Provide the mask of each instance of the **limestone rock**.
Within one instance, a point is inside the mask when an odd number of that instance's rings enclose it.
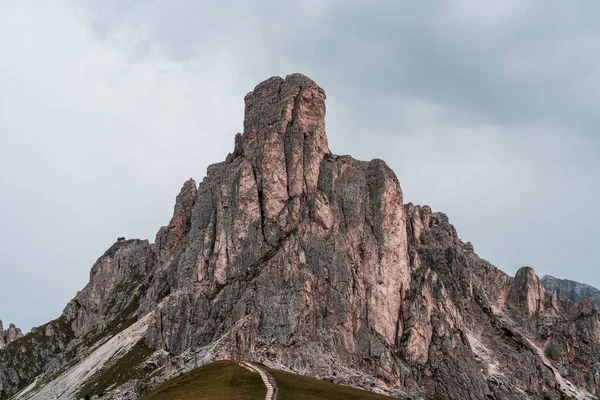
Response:
[[[17,328],[14,324],[10,323],[9,328],[5,334],[5,340],[7,344],[13,342],[18,339],[24,336],[20,328]]]
[[[541,280],[542,283],[549,292],[556,291],[557,296],[563,298],[568,299],[574,302],[581,302],[584,297],[589,299],[593,302],[600,306],[600,290],[586,284],[564,279],[559,279],[549,275],[545,275]]]
[[[135,368],[149,373],[150,386],[189,369],[217,359],[242,359],[393,395],[418,399],[590,399],[600,391],[600,319],[598,308],[588,299],[576,304],[545,290],[532,268],[520,269],[514,279],[477,256],[471,243],[463,242],[445,214],[405,202],[398,179],[383,160],[362,161],[330,153],[325,132],[325,93],[315,82],[299,74],[267,79],[245,97],[244,131],[235,137],[233,152],[222,162],[210,166],[201,184],[188,180],[177,197],[171,221],[157,233],[155,243],[121,238],[93,265],[88,285],[68,304],[60,318],[38,328],[13,345],[0,350],[0,400],[35,382],[36,386],[21,399],[31,399],[73,363],[91,363],[93,352],[137,326],[144,315],[143,343],[149,353]],[[149,387],[136,381],[113,385],[104,398],[134,398]]]
[[[2,321],[0,319],[0,347],[7,345],[24,336],[20,328],[17,328],[14,324],[10,324],[8,329],[4,330]]]
[[[537,312],[543,311],[546,291],[533,269],[529,267],[524,267],[518,270],[512,283],[509,294],[508,301],[519,309],[524,311],[531,315],[535,314]]]
[[[157,250],[160,255],[169,255],[173,250],[181,245],[190,228],[189,224],[191,216],[192,208],[195,202],[197,195],[197,184],[192,178],[184,183],[179,195],[177,197],[173,216],[168,226],[161,228],[157,234],[155,242],[157,247]]]
[[[119,239],[96,262],[91,269],[89,282],[66,307],[63,313],[64,318],[69,321],[75,336],[82,336],[95,330],[103,330],[107,328],[117,328],[120,323],[125,324],[127,320],[136,317],[137,306],[143,293],[145,292],[149,275],[157,257],[155,247],[150,245],[148,241],[135,239],[129,240]],[[111,326],[114,322],[118,326]]]

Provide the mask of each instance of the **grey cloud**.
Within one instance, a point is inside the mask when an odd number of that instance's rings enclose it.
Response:
[[[322,25],[328,26],[328,35],[322,35],[320,30],[312,31],[313,36],[303,37],[298,46],[287,47],[282,43],[281,49],[291,49],[286,56],[300,62],[310,59],[326,79],[333,79],[334,84],[353,90],[359,89],[367,96],[395,95],[425,99],[446,105],[461,114],[466,113],[503,126],[550,122],[565,126],[582,128],[598,126],[597,116],[589,111],[597,106],[597,97],[593,95],[594,86],[580,87],[581,81],[595,73],[599,58],[591,49],[598,46],[598,35],[585,32],[597,25],[589,16],[595,13],[587,8],[556,9],[544,3],[529,11],[524,21],[517,24],[503,24],[487,27],[450,17],[444,7],[430,7],[426,1],[418,7],[405,7],[398,1],[383,7],[373,7],[365,2],[361,7],[337,9]]]
[[[328,82],[338,95],[351,102],[357,91],[363,96],[401,96],[424,99],[451,106],[459,114],[466,113],[504,126],[511,124],[552,123],[587,131],[598,125],[598,117],[591,111],[599,105],[592,93],[600,78],[596,71],[599,58],[594,50],[600,40],[593,17],[600,7],[592,2],[585,7],[537,2],[504,3],[510,9],[503,18],[467,14],[475,4],[460,2],[329,2],[319,7],[302,7],[299,3],[283,6],[279,2],[250,2],[206,6],[198,2],[171,4],[156,2],[149,8],[142,2],[134,6],[120,7],[93,24],[114,40],[137,24],[142,37],[120,36],[121,41],[142,47],[141,58],[158,47],[174,60],[186,61],[200,57],[203,53],[223,49],[233,52],[248,74],[263,76],[265,69],[279,69],[287,65],[303,65],[319,80]],[[372,121],[371,109],[362,117]],[[490,7],[491,13],[500,8]]]
[[[527,263],[539,271],[582,281],[600,287],[600,277],[595,273],[594,246],[600,238],[600,217],[594,211],[600,191],[596,182],[600,171],[597,106],[599,33],[594,19],[600,6],[591,1],[578,8],[570,4],[539,2],[470,1],[426,2],[372,1],[236,2],[226,3],[115,0],[102,2],[72,2],[62,7],[21,2],[0,15],[0,49],[7,57],[0,60],[0,132],[2,140],[0,217],[9,228],[0,233],[0,273],[4,284],[0,294],[0,318],[28,327],[54,317],[85,282],[91,264],[118,235],[152,238],[159,226],[167,222],[178,187],[189,175],[201,180],[209,163],[219,161],[232,149],[234,133],[242,128],[243,96],[262,79],[301,71],[316,80],[328,94],[328,133],[332,150],[365,159],[384,158],[399,176],[407,201],[429,204],[450,216],[464,240],[472,241],[480,254],[510,273]],[[13,308],[15,297],[23,300]]]

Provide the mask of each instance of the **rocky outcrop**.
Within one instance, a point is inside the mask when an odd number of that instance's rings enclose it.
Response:
[[[516,310],[525,312],[530,316],[540,312],[544,310],[544,303],[546,296],[546,290],[532,268],[528,267],[524,267],[518,270],[511,285],[507,299],[509,304]]]
[[[406,208],[411,217],[407,226],[410,232],[420,232],[420,240],[414,245],[411,259],[415,269],[407,301],[421,306],[410,314],[416,322],[418,332],[426,332],[418,348],[426,373],[420,377],[420,387],[425,388],[425,398],[487,398],[510,399],[532,398],[537,399],[591,398],[598,393],[596,367],[599,358],[597,348],[600,336],[598,309],[579,306],[545,292],[533,270],[527,267],[521,268],[513,279],[477,256],[471,244],[461,242],[445,214],[426,212],[428,223],[424,223],[422,210],[410,204]],[[410,357],[411,346],[401,345]],[[430,226],[424,231],[415,229],[415,226]],[[407,336],[407,345],[416,342]],[[565,352],[574,358],[568,359]]]
[[[14,324],[10,324],[8,329],[4,330],[2,321],[0,319],[0,347],[2,347],[13,342],[18,339],[24,336],[20,328],[17,328]]]
[[[79,292],[63,311],[63,316],[70,326],[75,336],[80,337],[91,332],[109,329],[113,331],[119,328],[119,324],[134,322],[140,298],[145,291],[149,280],[152,267],[155,263],[156,257],[155,246],[151,246],[147,240],[126,240],[121,238],[107,250],[103,256],[98,259],[91,269],[89,282],[83,290]]]
[[[558,297],[568,299],[576,303],[580,302],[586,297],[596,304],[600,306],[600,290],[597,289],[589,285],[565,279],[559,279],[549,275],[545,275],[541,280],[542,283],[547,291],[551,292],[555,291]]]
[[[173,250],[180,247],[185,237],[188,233],[190,229],[191,214],[193,206],[197,196],[197,183],[192,179],[185,182],[180,192],[176,199],[176,203],[173,216],[168,226],[162,227],[157,234],[155,242],[157,248],[156,250],[160,257],[169,256]]]
[[[86,388],[114,399],[146,370],[148,381],[155,382],[214,359],[242,359],[402,397],[421,399],[536,399],[591,398],[599,392],[600,320],[597,306],[585,300],[578,304],[546,292],[532,268],[523,268],[512,278],[477,256],[472,245],[462,241],[446,215],[432,211],[430,207],[406,204],[397,177],[382,160],[362,161],[330,153],[325,132],[325,93],[311,79],[299,74],[267,79],[246,96],[244,131],[236,136],[233,152],[221,163],[211,165],[200,185],[189,179],[178,194],[171,222],[158,231],[155,242],[120,239],[93,265],[88,285],[67,305],[60,319],[37,329],[21,341],[32,345],[33,359],[16,363],[17,353],[0,352],[0,398],[6,398],[34,381],[37,385],[20,399],[42,398],[48,387],[63,387],[57,377],[70,376],[68,365],[90,365],[117,334],[130,331],[143,318],[143,342],[129,344],[149,351],[144,361],[120,351],[113,354],[139,361],[133,375],[121,376],[111,392],[88,383]]]

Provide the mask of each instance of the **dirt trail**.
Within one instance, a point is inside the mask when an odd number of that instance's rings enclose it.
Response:
[[[276,386],[274,378],[269,374],[261,368],[248,362],[241,362],[240,365],[250,370],[259,374],[264,384],[267,389],[267,393],[265,399],[266,400],[276,400]]]

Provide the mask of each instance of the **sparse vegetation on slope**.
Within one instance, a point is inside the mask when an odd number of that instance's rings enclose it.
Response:
[[[150,373],[139,368],[140,364],[148,357],[152,354],[152,350],[147,347],[141,339],[131,350],[116,362],[105,367],[90,380],[86,384],[80,391],[76,398],[90,398],[95,395],[101,395],[109,388],[113,388],[125,383],[130,380],[135,379],[142,380]]]
[[[64,347],[74,338],[73,332],[65,318],[62,316],[58,318],[34,329],[30,332],[9,345],[0,349],[0,371],[5,370],[9,370],[12,376],[18,376],[19,382],[15,387],[15,392],[24,388],[36,377],[43,372],[47,365],[52,361],[61,360]],[[0,400],[11,398],[12,393],[0,390]],[[49,326],[52,332],[50,335]]]

